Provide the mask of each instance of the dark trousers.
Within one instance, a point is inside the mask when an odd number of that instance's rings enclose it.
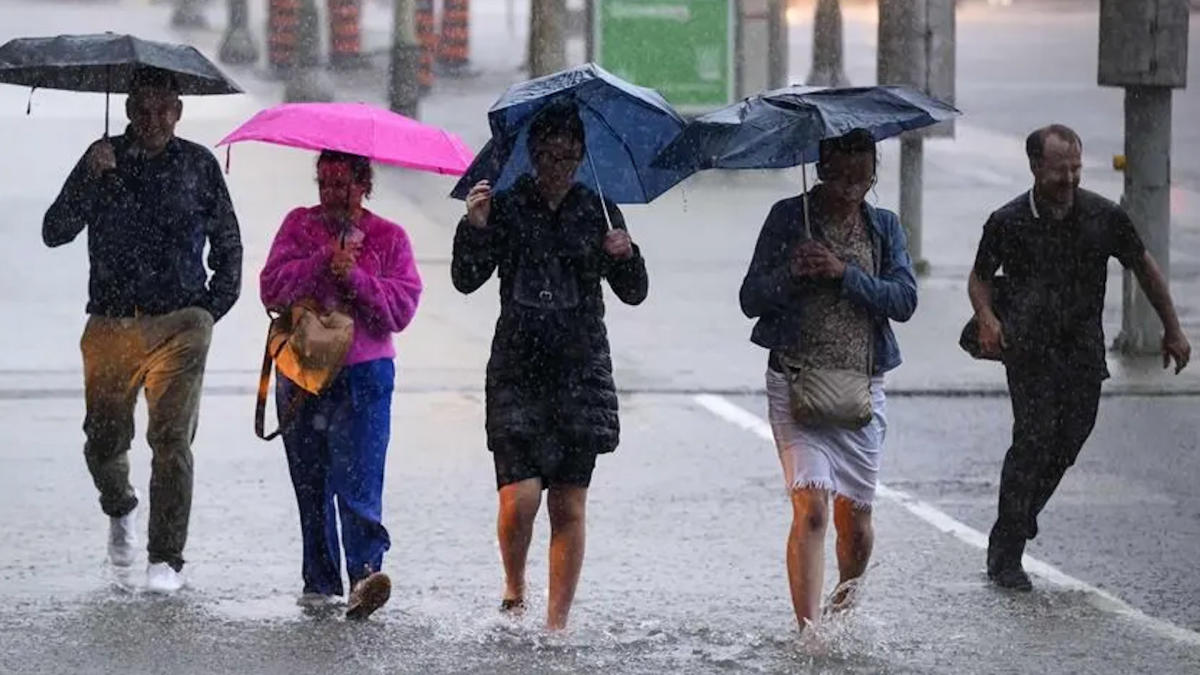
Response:
[[[1099,403],[1102,379],[1099,375],[1084,374],[1053,359],[1047,359],[1035,364],[1008,365],[1007,376],[1014,420],[1011,446],[1004,460],[999,491],[998,515],[989,537],[988,569],[991,573],[1019,565],[1026,541],[1035,537],[1038,531],[1037,518],[1050,499],[1066,471],[1074,462],[1094,427]]]
[[[390,436],[391,404],[395,373],[392,359],[380,359],[346,367],[328,389],[319,396],[307,398],[298,415],[283,436],[291,476],[297,499],[303,544],[302,576],[305,592],[342,596],[341,563],[343,548],[350,585],[381,569],[384,554],[390,547],[390,537],[381,522],[385,463]],[[276,404],[281,411],[290,404],[296,385],[280,376]],[[342,526],[339,546],[338,523]]]

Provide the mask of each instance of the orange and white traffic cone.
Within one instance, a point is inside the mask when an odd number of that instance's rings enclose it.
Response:
[[[463,75],[469,66],[469,0],[444,0],[440,40],[437,46],[438,65],[444,73],[452,75]]]
[[[269,0],[268,29],[268,60],[270,65],[276,72],[285,71],[297,65],[301,16],[300,0]]]
[[[365,65],[362,49],[360,26],[360,0],[327,0],[330,28],[330,46],[329,61],[332,68],[339,69],[356,69]]]
[[[415,20],[418,42],[421,48],[420,61],[418,76],[418,84],[422,93],[428,92],[432,87],[434,80],[433,64],[437,51],[438,37],[436,32],[434,12],[434,0],[417,0],[415,8]]]

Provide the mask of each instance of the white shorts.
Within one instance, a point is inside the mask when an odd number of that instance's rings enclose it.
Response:
[[[887,429],[886,404],[882,375],[872,378],[871,389],[874,417],[867,426],[859,430],[851,430],[835,427],[807,427],[797,423],[791,413],[789,385],[785,375],[768,369],[766,376],[769,418],[783,470],[785,482],[789,490],[812,488],[823,489],[851,500],[858,508],[869,509],[874,501],[882,451]]]

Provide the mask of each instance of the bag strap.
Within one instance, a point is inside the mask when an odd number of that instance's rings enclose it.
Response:
[[[269,434],[265,434],[265,420],[267,401],[269,395],[271,374],[275,359],[286,345],[282,343],[276,353],[272,354],[270,348],[270,338],[271,332],[269,329],[261,371],[257,396],[255,416],[255,432],[258,437],[265,441],[273,440],[282,434],[291,424],[298,413],[305,396],[305,391],[296,385],[290,401],[279,417],[279,425],[275,431]],[[273,318],[272,323],[277,319]]]
[[[872,259],[873,275],[878,278],[881,272],[882,242],[882,238],[870,221],[870,212],[868,209],[865,214],[867,221],[865,224],[872,244]],[[869,379],[874,376],[875,355],[875,337],[873,332],[869,341],[867,374]]]

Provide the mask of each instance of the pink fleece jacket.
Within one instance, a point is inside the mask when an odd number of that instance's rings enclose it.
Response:
[[[346,281],[339,281],[329,269],[332,252],[338,244],[337,237],[326,224],[318,207],[296,208],[288,214],[274,240],[265,266],[260,275],[260,298],[267,308],[282,308],[304,299],[312,299],[327,307],[349,306],[355,320],[355,336],[346,360],[347,365],[396,356],[391,334],[402,331],[411,321],[416,311],[422,285],[407,234],[402,227],[365,210],[358,226],[363,232],[363,251]]]

